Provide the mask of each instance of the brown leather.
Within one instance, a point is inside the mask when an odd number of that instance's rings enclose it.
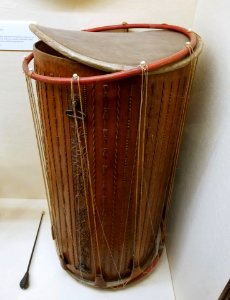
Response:
[[[183,49],[188,39],[185,35],[177,32],[165,30],[152,30],[137,32],[97,32],[75,31],[50,28],[34,24],[30,24],[30,28],[40,39],[63,55],[69,58],[90,66],[103,70],[111,72],[112,71],[124,70],[131,69],[139,65],[141,61],[145,61],[147,64],[169,56]]]

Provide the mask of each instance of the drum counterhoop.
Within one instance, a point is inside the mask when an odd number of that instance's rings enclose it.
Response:
[[[96,287],[105,288],[123,287],[149,273],[158,261],[164,246],[166,222],[178,155],[191,86],[201,45],[200,38],[193,32],[177,26],[162,24],[125,24],[95,28],[85,31],[70,31],[54,29],[32,24],[30,29],[42,40],[35,44],[33,53],[24,59],[23,68],[25,73],[46,189],[52,225],[52,233],[62,265],[76,279]],[[34,58],[34,71],[28,65]],[[34,92],[35,87],[31,79],[36,81],[36,96]]]

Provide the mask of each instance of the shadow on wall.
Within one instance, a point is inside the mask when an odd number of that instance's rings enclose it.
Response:
[[[208,49],[204,49],[199,60],[193,86],[187,118],[184,130],[180,154],[174,186],[173,196],[168,225],[168,232],[167,236],[168,246],[168,251],[174,256],[176,249],[183,249],[183,246],[180,247],[173,242],[173,234],[177,233],[177,243],[186,244],[186,237],[189,233],[184,231],[189,229],[180,225],[189,223],[187,217],[191,217],[191,227],[194,216],[188,216],[192,205],[197,208],[197,202],[201,200],[198,196],[202,181],[206,173],[209,164],[215,152],[218,136],[219,125],[218,122],[217,103],[218,98],[213,94],[213,90],[209,87],[214,85],[216,80],[215,69],[215,64],[213,61],[212,56]]]
[[[37,198],[40,199],[46,198],[43,181],[41,173],[40,166],[37,167],[29,164],[25,164],[20,167],[16,165],[15,168],[11,165],[0,165],[1,174],[0,175],[0,192],[1,198],[14,198],[33,199]],[[34,170],[36,169],[38,170],[35,173]]]
[[[209,88],[215,85],[216,78],[215,73],[215,67],[212,62],[211,56],[205,49],[198,62],[197,73],[196,71],[187,118],[184,130],[177,175],[175,183],[176,185],[183,181],[188,181],[189,186],[194,184],[192,195],[194,195],[200,184],[207,167],[208,163],[214,152],[218,135],[218,121],[217,116],[219,115],[217,111],[217,98],[213,93],[213,89]],[[190,175],[193,178],[189,178]]]

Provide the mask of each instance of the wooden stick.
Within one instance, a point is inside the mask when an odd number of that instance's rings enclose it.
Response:
[[[33,255],[37,240],[41,225],[43,217],[45,213],[44,210],[41,215],[40,221],[39,224],[37,231],[37,232],[34,243],[30,257],[26,272],[25,273],[19,284],[22,289],[27,289],[29,286],[29,271]]]

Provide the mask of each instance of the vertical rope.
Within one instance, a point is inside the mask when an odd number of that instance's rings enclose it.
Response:
[[[93,210],[93,219],[95,232],[95,236],[97,251],[97,255],[99,266],[100,274],[102,277],[102,269],[100,253],[98,237],[97,229],[96,220],[95,208],[93,198],[94,198],[92,185],[92,181],[89,163],[88,152],[87,139],[85,126],[85,122],[83,112],[83,105],[81,96],[81,92],[79,80],[79,76],[77,74],[73,74],[73,76],[71,82],[71,95],[74,118],[75,123],[78,142],[79,144],[80,160],[82,171],[84,190],[87,210],[89,226],[90,232],[91,244],[93,247],[92,233],[91,224],[90,223],[89,206],[87,194],[87,180],[85,177],[85,168],[86,166],[87,174],[86,172],[89,182],[90,192],[90,196],[92,204]],[[74,81],[77,80],[79,97],[80,107],[82,115],[82,122],[83,134],[85,150],[86,164],[83,160],[84,155],[83,150],[83,148],[81,138],[79,132],[79,125],[76,108],[76,101],[74,95]],[[94,254],[94,259],[95,269],[97,273],[96,266],[96,259]]]
[[[140,266],[139,247],[141,246],[137,244],[138,233],[140,236],[140,230],[141,230],[140,226],[137,233],[137,226],[140,225],[141,220],[141,213],[140,209],[141,205],[141,201],[143,196],[143,188],[144,166],[145,145],[146,117],[147,100],[148,78],[148,69],[146,64],[143,60],[140,64],[140,67],[142,71],[141,82],[141,91],[140,108],[137,137],[137,164],[136,181],[135,198],[134,229],[134,234],[133,257],[133,272],[135,268]],[[138,206],[139,208],[139,225],[138,222]]]
[[[101,227],[102,233],[106,243],[109,252],[116,271],[118,275],[120,283],[122,284],[122,280],[120,272],[118,267],[113,256],[112,251],[105,233],[102,222],[96,203],[93,191],[93,186],[90,167],[89,160],[87,141],[84,117],[82,120],[83,134],[85,147],[86,155],[86,163],[87,173],[89,181],[90,193],[91,202],[93,209],[93,219],[95,231],[95,236],[97,251],[97,255],[99,264],[100,274],[103,280],[102,270],[102,266],[101,261],[99,244],[97,228],[96,219],[96,213]],[[78,75],[74,73],[71,85],[72,100],[73,98],[74,100],[73,89],[73,80],[77,80],[79,96],[79,98],[81,113],[83,113],[83,107],[81,95],[81,89],[79,79],[80,79]],[[74,115],[77,130],[78,132],[79,127],[77,119],[76,108],[74,107],[76,107],[75,103],[73,103]],[[82,148],[81,141],[80,141],[79,147]],[[83,152],[81,150],[80,156],[83,156]],[[82,163],[82,168],[84,168],[84,163]],[[87,210],[89,210],[89,207],[87,203]]]
[[[36,99],[34,92],[32,81],[30,76],[25,74],[25,76],[27,87],[29,98],[30,105],[32,116],[35,132],[39,155],[42,171],[42,175],[44,183],[47,200],[48,204],[49,214],[51,219],[51,223],[54,224],[54,219],[52,211],[50,201],[51,203],[50,189],[49,189],[47,169],[47,164],[45,156],[44,141],[44,137],[43,135],[41,122],[38,109],[38,104],[37,106],[38,99]],[[57,245],[58,253],[61,254],[59,244],[57,238]]]
[[[171,180],[169,188],[168,199],[166,205],[166,209],[165,216],[163,222],[165,228],[168,220],[169,210],[171,202],[172,196],[173,186],[173,182],[175,177],[177,161],[178,159],[180,147],[180,143],[182,138],[183,131],[186,115],[188,103],[188,99],[191,89],[196,67],[197,61],[197,57],[195,52],[190,42],[186,42],[184,46],[188,48],[190,57],[190,64],[191,66],[189,71],[188,84],[187,89],[185,93],[185,97],[186,99],[184,109],[182,114],[182,118],[181,122],[178,136],[178,140],[174,159],[174,163],[172,171]]]
[[[148,70],[147,65],[143,62],[141,63],[142,73],[142,85],[141,89],[142,89],[143,105],[143,124],[141,141],[140,145],[141,149],[141,172],[140,193],[140,202],[144,201],[143,200],[144,194],[143,196],[143,191],[146,186],[144,183],[144,173],[145,147],[146,141],[145,143],[146,133],[146,119],[147,111],[148,91]],[[141,211],[140,209],[139,224],[139,240],[140,240],[139,244],[138,255],[138,265],[140,265],[140,257],[141,237],[141,230],[143,230],[142,223],[142,216]],[[147,192],[146,195],[147,197]]]

